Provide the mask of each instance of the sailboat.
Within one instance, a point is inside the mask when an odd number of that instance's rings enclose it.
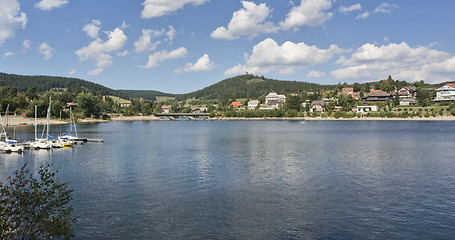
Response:
[[[82,143],[87,141],[87,139],[81,138],[78,137],[78,136],[75,119],[74,120],[74,116],[72,113],[72,109],[70,106],[70,122],[69,127],[70,125],[70,131],[66,133],[61,134],[58,139],[73,141],[71,142],[83,144]],[[73,132],[74,129],[74,134]]]
[[[37,107],[35,104],[35,140],[31,142],[28,143],[28,146],[32,149],[37,149],[35,150],[44,149],[52,149],[52,143],[47,137],[45,138],[42,137],[40,138],[37,137]],[[45,127],[47,130],[48,132],[49,119],[48,119],[50,112],[50,106],[47,111],[46,124],[47,127]],[[44,133],[44,128],[43,131]]]
[[[7,117],[9,108],[9,104],[6,110],[5,117],[5,121],[1,118],[1,114],[0,117],[1,121],[2,119],[2,129],[0,133],[0,151],[7,152],[15,152],[22,153],[24,149],[24,146],[20,145],[19,145],[17,140],[10,139],[7,133],[6,128],[8,123],[7,121]]]

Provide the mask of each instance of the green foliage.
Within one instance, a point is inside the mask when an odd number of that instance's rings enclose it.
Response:
[[[101,107],[100,103],[102,102],[101,98],[97,96],[90,92],[80,92],[76,98],[76,102],[78,107],[77,110],[81,112],[85,117],[91,117],[92,115],[96,118],[100,117],[101,111]]]
[[[68,183],[61,183],[57,180],[54,172],[51,172],[49,164],[41,164],[39,172],[39,177],[35,178],[27,168],[25,163],[20,171],[16,171],[14,177],[8,177],[8,183],[4,186],[0,181],[0,239],[50,239],[56,237],[61,237],[68,239],[74,236],[72,226],[76,221],[72,217],[73,207],[68,205],[71,200],[71,196],[72,190],[68,190]]]
[[[431,103],[431,97],[432,97],[429,91],[423,88],[418,88],[417,91],[417,95],[416,97],[419,104],[423,107],[429,106]]]
[[[284,107],[286,111],[293,110],[296,112],[300,112],[302,110],[302,106],[301,101],[299,97],[300,96],[294,95],[288,95],[286,101],[285,105]]]

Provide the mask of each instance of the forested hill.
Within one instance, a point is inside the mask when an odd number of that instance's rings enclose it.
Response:
[[[100,92],[106,95],[117,95],[116,90],[111,89],[102,85],[91,82],[85,80],[74,78],[61,77],[49,76],[30,76],[18,75],[12,74],[0,73],[0,81],[4,82],[8,85],[15,86],[19,92],[26,92],[30,86],[35,87],[35,90],[39,93],[43,93],[51,89],[56,88],[71,88],[75,89],[79,87],[82,87]]]
[[[158,97],[174,97],[177,95],[169,93],[164,93],[159,91],[149,90],[116,90],[122,95],[130,97],[128,98],[133,98],[137,99],[138,98],[142,98],[151,100],[155,100],[157,96]]]
[[[146,90],[115,90],[96,83],[80,79],[63,77],[49,76],[29,76],[12,74],[0,73],[0,82],[4,82],[6,85],[15,86],[19,92],[26,92],[30,86],[34,87],[37,93],[43,93],[54,88],[71,88],[75,89],[81,87],[96,91],[106,95],[111,95],[124,98],[143,98],[153,100],[158,96],[174,97],[174,94],[164,93],[158,91]]]
[[[183,98],[222,99],[253,98],[257,98],[260,96],[264,96],[271,92],[276,92],[280,94],[291,93],[298,93],[306,91],[309,92],[313,92],[330,89],[334,87],[333,85],[322,85],[314,83],[291,81],[274,80],[256,76],[250,74],[246,74],[226,79],[203,89],[183,95]]]

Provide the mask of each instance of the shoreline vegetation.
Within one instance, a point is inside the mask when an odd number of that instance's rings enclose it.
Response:
[[[373,117],[336,118],[332,117],[263,117],[255,118],[233,117],[221,117],[207,118],[206,121],[455,121],[455,116],[440,116],[436,117],[423,117],[401,118]],[[92,123],[112,122],[121,121],[160,121],[164,119],[162,118],[151,115],[149,116],[120,116],[114,117],[109,120],[93,119],[92,118],[80,119],[76,122],[85,124]],[[29,118],[21,116],[8,116],[8,126],[33,126],[35,122],[34,118]],[[65,124],[69,123],[65,121],[55,120],[50,120],[50,124],[54,125]],[[45,119],[40,118],[36,120],[39,125],[42,125],[46,123]]]

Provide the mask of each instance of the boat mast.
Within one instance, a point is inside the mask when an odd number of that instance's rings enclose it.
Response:
[[[35,132],[35,140],[37,140],[37,105],[35,105],[35,130],[34,128]]]
[[[48,114],[47,119],[47,131],[46,140],[50,139],[49,138],[49,126],[50,116],[51,112],[50,114],[51,108],[51,98],[50,96],[49,101],[48,113],[47,116]]]

